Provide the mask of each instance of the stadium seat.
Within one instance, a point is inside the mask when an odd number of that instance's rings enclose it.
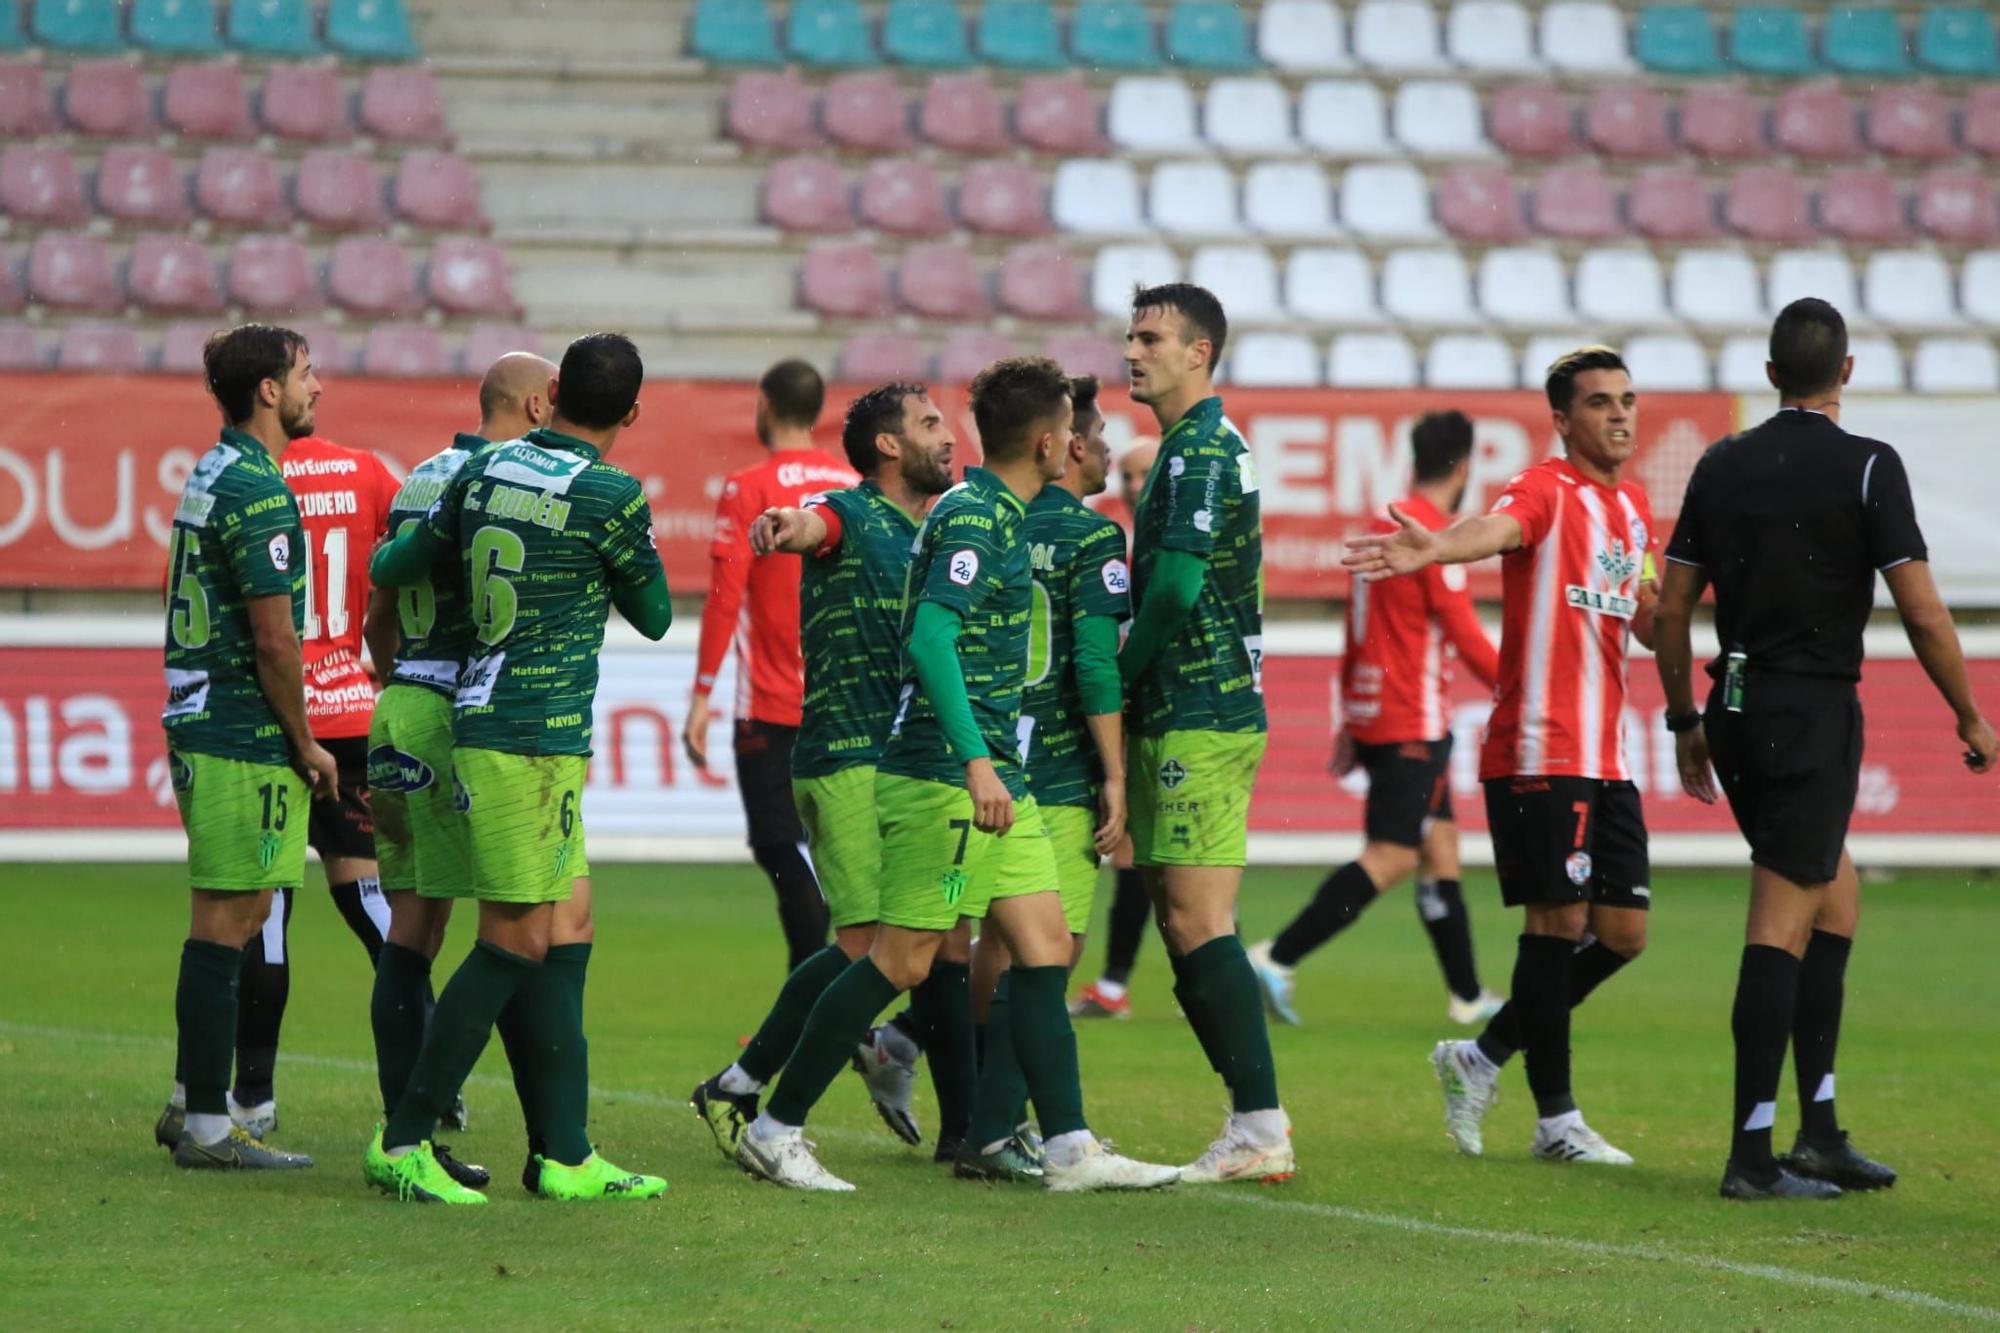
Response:
[[[1611,0],[1555,0],[1540,7],[1539,48],[1542,59],[1560,73],[1589,76],[1624,75],[1636,69],[1628,48],[1624,15]]]
[[[1779,150],[1803,158],[1821,160],[1845,160],[1863,155],[1853,103],[1833,84],[1818,84],[1792,88],[1780,96],[1773,110],[1773,137]]]
[[[118,222],[169,225],[184,223],[189,217],[186,180],[171,154],[156,148],[117,145],[106,149],[95,176],[95,200],[98,212]]]
[[[937,236],[951,231],[952,222],[942,186],[930,164],[910,159],[874,160],[865,171],[857,189],[857,213],[862,224],[890,234],[910,236]]]
[[[1675,313],[1690,325],[1704,329],[1747,329],[1768,327],[1770,314],[1762,299],[1762,283],[1752,257],[1742,249],[1685,249],[1674,257],[1670,281],[1671,304]]]
[[[1503,166],[1463,165],[1453,168],[1439,182],[1433,202],[1437,221],[1450,235],[1479,243],[1502,243],[1520,239],[1527,234],[1519,190]]]
[[[1940,393],[1990,394],[2000,388],[2000,358],[1996,358],[1993,344],[1984,338],[1966,337],[1925,338],[1916,347],[1910,366],[1910,387],[1919,394]]]
[[[877,63],[866,18],[856,0],[793,0],[786,29],[786,48],[792,58],[807,66],[830,67],[870,66]]]
[[[1251,49],[1249,32],[1240,8],[1231,0],[1177,0],[1167,19],[1165,34],[1166,55],[1170,62],[1192,68],[1224,71],[1253,69],[1260,63]]]
[[[1418,156],[1464,157],[1491,156],[1494,150],[1484,133],[1479,100],[1470,85],[1456,81],[1411,79],[1398,84],[1393,106],[1394,137],[1406,148]]]
[[[1107,108],[1107,127],[1110,139],[1117,146],[1146,153],[1172,153],[1196,151],[1200,143],[1196,130],[1194,97],[1187,84],[1174,77],[1122,77],[1113,85]]]
[[[415,150],[403,156],[398,165],[391,191],[393,209],[398,218],[417,226],[436,229],[485,230],[486,224],[476,172],[468,160],[455,154],[428,150]]]
[[[1580,257],[1575,272],[1575,306],[1585,321],[1614,328],[1659,326],[1672,321],[1665,301],[1663,276],[1656,258],[1647,251],[1630,249],[1591,250]]]
[[[1798,177],[1783,167],[1744,167],[1731,174],[1724,198],[1725,224],[1743,236],[1756,241],[1784,243],[1808,240],[1814,236],[1807,193]]]
[[[1849,354],[1854,358],[1854,368],[1847,387],[1850,391],[1900,393],[1907,388],[1903,358],[1893,342],[1885,338],[1873,337],[1850,337]]]
[[[293,237],[280,235],[241,236],[233,246],[228,263],[227,291],[230,302],[254,312],[301,312],[319,308],[322,303],[313,265],[303,245]]]
[[[1152,26],[1145,8],[1134,0],[1082,0],[1073,14],[1071,30],[1071,51],[1077,62],[1087,66],[1115,70],[1143,70],[1157,68],[1161,62],[1155,43]]]
[[[2000,158],[2000,87],[1982,86],[1969,91],[1962,105],[1962,140],[1967,150],[1988,158]]]
[[[1981,6],[1931,6],[1920,18],[1916,34],[1915,49],[1918,63],[1944,74],[1989,77],[2000,72],[2000,48],[1996,48],[1996,36],[1992,16]]]
[[[1847,314],[1849,325],[1860,323],[1856,313],[1860,310],[1853,271],[1847,259],[1837,251],[1783,251],[1772,257],[1767,276],[1770,309],[1780,310],[1793,301],[1805,297],[1817,297],[1831,303]]]
[[[844,342],[837,356],[838,373],[841,378],[859,383],[902,382],[921,382],[929,376],[921,339],[909,334],[871,331],[852,334]]]
[[[336,231],[376,230],[386,226],[387,215],[382,196],[382,185],[371,161],[356,153],[335,149],[317,149],[303,155],[294,183],[294,203],[300,217],[318,227]]]
[[[1284,278],[1285,307],[1297,316],[1320,323],[1351,327],[1380,325],[1386,321],[1378,300],[1375,276],[1366,256],[1358,250],[1308,247],[1293,250],[1286,263]]]
[[[1458,65],[1477,72],[1526,74],[1538,72],[1543,68],[1533,49],[1533,26],[1526,7],[1515,0],[1458,0],[1447,16],[1445,47],[1451,59]]]
[[[891,0],[884,21],[882,37],[883,53],[897,63],[933,70],[962,68],[972,63],[965,21],[953,0]]]
[[[1958,150],[1952,139],[1951,108],[1933,87],[1883,87],[1876,88],[1869,98],[1866,122],[1866,138],[1870,147],[1890,157],[1930,161],[1956,157]]]
[[[1099,314],[1112,318],[1126,318],[1130,314],[1132,292],[1135,286],[1152,286],[1180,280],[1182,273],[1181,266],[1171,251],[1154,244],[1105,246],[1097,252],[1091,275],[1090,304]]]
[[[1180,161],[1159,164],[1153,171],[1148,194],[1148,217],[1154,226],[1166,232],[1184,235],[1223,236],[1239,234],[1243,229],[1238,215],[1235,180],[1226,166],[1212,161]]]
[[[1520,369],[1520,382],[1524,387],[1539,390],[1545,385],[1548,367],[1556,360],[1576,348],[1580,340],[1575,334],[1539,335],[1528,339],[1522,351]]]
[[[983,74],[944,74],[933,77],[926,86],[918,110],[918,132],[925,141],[956,153],[971,155],[1004,153],[1010,146],[1003,103],[989,78]]]
[[[1089,313],[1084,294],[1084,279],[1073,258],[1061,246],[1032,244],[1013,248],[1003,256],[996,280],[996,293],[1001,309],[1024,318],[1053,322],[1066,322],[1086,318]]]
[[[80,175],[69,149],[54,146],[44,147],[16,143],[7,145],[0,153],[0,211],[19,223],[62,225],[82,223],[90,215]]]
[[[1887,244],[1906,240],[1909,233],[1903,201],[1894,181],[1886,172],[1868,169],[1850,169],[1831,173],[1824,182],[1819,198],[1819,222],[1822,230],[1840,239],[1867,245]]]
[[[1014,161],[988,161],[971,163],[962,179],[957,194],[958,214],[967,227],[976,232],[1005,236],[1039,236],[1053,231],[1040,179],[1031,168]]]
[[[1718,50],[1717,36],[1706,9],[1696,4],[1649,4],[1639,14],[1634,41],[1634,49],[1640,64],[1650,71],[1673,75],[1696,75],[1720,73],[1725,68]]]
[[[1984,250],[1967,255],[1960,269],[1960,301],[1965,314],[1983,326],[2000,328],[2000,250]]]
[[[1540,248],[1493,248],[1482,255],[1477,276],[1478,307],[1488,319],[1508,327],[1545,328],[1564,327],[1575,323],[1569,296],[1569,279],[1556,253]]]
[[[1823,59],[1828,66],[1845,74],[1863,76],[1895,76],[1909,73],[1911,68],[1907,39],[1894,8],[1839,5],[1831,9],[1825,20],[1821,38]]]
[[[1768,152],[1763,127],[1763,111],[1757,99],[1744,89],[1732,87],[1699,87],[1690,89],[1680,105],[1680,138],[1684,147],[1697,157],[1729,160],[1734,159],[1763,158]]]
[[[307,0],[230,0],[226,25],[226,38],[231,47],[249,54],[266,57],[308,57],[319,54],[322,49],[315,31],[313,14]]]
[[[1767,395],[1773,391],[1767,376],[1768,335],[1738,335],[1726,339],[1718,352],[1715,369],[1716,389],[1730,393]]]
[[[849,190],[839,168],[829,158],[801,157],[775,161],[767,169],[761,186],[760,220],[792,232],[844,234],[855,230],[856,221],[849,202]]]
[[[457,358],[457,369],[468,374],[481,376],[496,359],[511,352],[522,351],[539,354],[542,347],[542,337],[535,331],[515,325],[482,322],[474,325],[468,333]]]
[[[1300,334],[1273,332],[1246,332],[1233,337],[1221,375],[1226,384],[1243,387],[1317,387],[1320,382],[1320,354],[1310,339]]]
[[[415,273],[407,256],[394,242],[373,236],[352,236],[341,239],[331,250],[327,271],[327,291],[334,305],[359,315],[393,315],[414,313],[421,308]]]
[[[511,291],[511,277],[504,251],[494,242],[480,238],[448,237],[436,241],[426,266],[426,291],[430,301],[449,315],[483,315],[517,318],[521,310]]]
[[[359,350],[342,337],[333,325],[315,320],[287,319],[286,325],[305,338],[310,349],[313,367],[320,376],[347,372],[353,368]]]
[[[121,301],[107,245],[100,237],[45,232],[34,240],[28,254],[26,291],[30,301],[62,309],[108,310],[116,308]]]
[[[180,56],[213,54],[221,50],[214,0],[133,0],[128,18],[132,45],[152,53]]]
[[[1270,253],[1259,245],[1206,245],[1194,252],[1189,265],[1188,280],[1213,292],[1221,301],[1232,325],[1274,321],[1282,316],[1278,269]]]
[[[440,93],[430,71],[420,67],[378,67],[370,69],[363,79],[358,98],[358,119],[362,132],[384,140],[403,143],[449,143],[451,138]]]
[[[176,64],[167,73],[162,92],[162,113],[165,126],[183,137],[202,139],[242,140],[254,134],[247,90],[242,81],[240,68],[232,58],[209,62]]]
[[[1399,333],[1341,333],[1334,338],[1329,354],[1326,382],[1336,388],[1414,388],[1419,380],[1417,358],[1409,340]]]
[[[1396,154],[1395,145],[1389,140],[1387,107],[1381,93],[1373,83],[1359,80],[1319,80],[1306,85],[1299,103],[1300,136],[1309,147],[1332,158],[1387,157]]]
[[[26,324],[0,322],[0,370],[17,371],[43,369],[48,361],[41,349],[34,329]]]
[[[985,317],[989,309],[984,282],[970,251],[955,243],[916,245],[906,252],[896,273],[895,289],[902,308],[912,313],[934,319],[967,320]]]
[[[1361,64],[1390,73],[1405,74],[1439,71],[1448,67],[1441,50],[1441,37],[1433,8],[1420,0],[1363,0],[1354,7],[1351,20],[1353,54]]]
[[[1254,163],[1245,174],[1243,186],[1243,210],[1245,223],[1251,230],[1265,235],[1298,238],[1323,238],[1340,232],[1332,213],[1332,186],[1323,168],[1317,162],[1275,161]]]
[[[1204,138],[1211,144],[1227,153],[1279,156],[1298,152],[1298,145],[1291,128],[1289,103],[1283,86],[1269,78],[1226,77],[1215,80],[1208,89],[1203,102],[1202,121]]]
[[[1633,381],[1648,391],[1708,391],[1714,387],[1714,377],[1707,353],[1699,342],[1682,334],[1639,334],[1624,340],[1621,352],[1630,368]]]
[[[366,330],[361,347],[361,371],[364,375],[391,378],[441,377],[452,373],[451,360],[441,335],[437,330],[420,323],[377,323]]]
[[[1915,208],[1917,224],[1925,234],[1937,240],[1961,244],[1978,244],[2000,237],[2000,211],[1996,211],[1993,180],[1984,172],[1966,169],[1942,169],[1929,172],[1918,185]]]
[[[1535,229],[1545,235],[1570,240],[1594,241],[1610,239],[1626,234],[1627,229],[1620,214],[1617,193],[1611,180],[1593,163],[1553,167],[1542,175],[1533,193],[1532,217]]]
[[[202,215],[229,227],[247,229],[284,227],[293,219],[275,162],[268,154],[254,148],[212,147],[204,152],[194,176],[194,204]]]
[[[1125,382],[1127,369],[1120,346],[1112,338],[1096,333],[1057,333],[1050,336],[1041,347],[1042,354],[1056,360],[1070,376],[1093,375],[1102,383],[1115,385]]]
[[[981,62],[1011,69],[1057,69],[1068,65],[1054,11],[1046,0],[987,0],[977,21],[975,43]]]
[[[1734,10],[1729,39],[1729,61],[1737,67],[1757,75],[1783,77],[1801,77],[1814,72],[1815,64],[1803,13],[1797,8],[1785,5],[1747,5]]]
[[[947,383],[966,383],[992,362],[1016,355],[1018,349],[1015,343],[1005,336],[984,330],[957,330],[947,336],[940,347],[936,362],[936,378]]]
[[[1577,147],[1571,124],[1572,117],[1569,102],[1558,88],[1544,84],[1524,84],[1496,89],[1488,98],[1487,108],[1492,141],[1510,157],[1553,157],[1570,155]]]
[[[1365,163],[1350,164],[1341,178],[1339,216],[1345,229],[1360,236],[1383,240],[1428,239],[1438,234],[1432,219],[1429,192],[1421,172],[1405,162]]]
[[[1073,159],[1060,164],[1054,177],[1051,198],[1051,213],[1059,230],[1095,234],[1129,234],[1148,230],[1141,213],[1139,185],[1131,166],[1120,159]]]
[[[95,321],[80,321],[64,327],[58,342],[55,361],[56,369],[63,371],[101,373],[131,373],[142,369],[143,357],[136,332],[128,325]]]
[[[1868,255],[1863,272],[1862,305],[1871,319],[1894,330],[1924,330],[1958,328],[1964,325],[1957,308],[1952,272],[1942,257],[1927,251],[1899,250],[1877,250]]]
[[[36,0],[32,7],[30,33],[35,43],[64,52],[87,53],[118,51],[124,47],[124,41],[120,31],[120,14],[117,0]]]
[[[1257,48],[1264,63],[1295,73],[1348,70],[1353,67],[1347,51],[1345,24],[1340,10],[1329,0],[1270,0],[1258,10]]]
[[[50,97],[39,62],[20,59],[0,59],[0,135],[10,139],[33,137],[51,132],[56,125]]]
[[[82,60],[72,66],[63,90],[63,115],[70,126],[83,135],[108,138],[143,138],[155,129],[151,106],[140,66],[124,59]]]
[[[155,369],[165,374],[198,375],[204,371],[203,350],[207,337],[220,330],[220,322],[215,320],[185,320],[170,324],[162,337]]]
[[[727,65],[773,66],[782,64],[784,59],[777,42],[775,22],[764,0],[698,0],[691,22],[690,44],[694,54],[711,63]]]
[[[890,309],[888,280],[871,245],[842,243],[816,246],[805,255],[800,271],[800,294],[804,305],[822,315],[834,318],[861,319],[887,315]]]
[[[1472,301],[1471,280],[1465,261],[1456,249],[1393,250],[1384,261],[1381,273],[1381,299],[1384,310],[1393,320],[1411,325],[1457,327],[1476,325],[1481,321]]]
[[[1443,334],[1433,339],[1426,350],[1423,377],[1425,386],[1432,389],[1463,390],[1504,390],[1516,387],[1517,381],[1513,355],[1505,341],[1492,334]]]
[[[725,104],[724,123],[730,138],[752,147],[771,149],[796,149],[815,146],[821,140],[814,122],[813,98],[804,83],[795,74],[757,71],[740,74],[732,84]]]
[[[275,66],[266,77],[259,98],[259,116],[264,127],[281,140],[316,142],[342,138],[352,133],[346,99],[334,68],[322,65]]]
[[[885,73],[856,73],[837,76],[828,83],[821,107],[821,121],[828,136],[843,147],[871,153],[903,152],[912,145],[908,104],[896,79]]]
[[[1705,240],[1718,234],[1715,202],[1706,182],[1697,170],[1679,166],[1646,167],[1635,175],[1628,197],[1628,215],[1636,232],[1657,240],[1682,242]]]
[[[224,303],[213,265],[200,242],[184,237],[148,235],[135,239],[127,267],[126,286],[132,300],[144,310],[164,312],[218,312]]]
[[[1584,107],[1584,134],[1589,143],[1606,157],[1637,160],[1657,159],[1672,156],[1675,150],[1669,127],[1665,102],[1656,91],[1642,86],[1612,85],[1595,90]]]
[[[1044,152],[1062,154],[1090,154],[1104,151],[1107,146],[1100,132],[1097,105],[1087,85],[1075,76],[1029,76],[1023,80],[1014,105],[1013,121],[1015,133],[1026,147]]]

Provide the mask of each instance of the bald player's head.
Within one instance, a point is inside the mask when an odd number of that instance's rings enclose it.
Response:
[[[1140,496],[1157,453],[1158,445],[1149,439],[1130,446],[1120,454],[1116,464],[1120,482],[1120,493],[1129,512],[1136,513]]]
[[[481,434],[488,439],[513,439],[547,423],[553,413],[548,388],[558,369],[553,362],[529,352],[510,352],[499,357],[488,369],[479,388],[479,404],[482,422]]]

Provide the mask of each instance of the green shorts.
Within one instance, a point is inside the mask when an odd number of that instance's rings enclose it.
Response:
[[[302,887],[310,812],[307,784],[288,766],[262,764],[170,748],[168,757],[172,787],[187,836],[189,887],[195,889],[247,891]]]
[[[1088,931],[1099,874],[1100,858],[1094,842],[1097,813],[1092,807],[1064,805],[1042,807],[1040,812],[1050,840],[1064,915],[1071,935],[1083,935]]]
[[[1004,837],[983,833],[974,827],[971,797],[962,786],[878,772],[874,790],[874,805],[881,829],[880,920],[884,924],[919,930],[949,931],[960,917],[984,918],[991,900],[1057,890],[1058,880],[1051,843],[1040,812],[1030,796],[1015,801],[1013,825]]]
[[[823,777],[793,779],[792,789],[798,814],[806,836],[813,869],[829,911],[831,926],[838,928],[877,922],[880,908],[881,836],[875,809],[876,769],[871,765],[854,765]]]
[[[573,880],[588,875],[581,804],[588,757],[580,755],[524,755],[460,746],[453,753],[453,778],[457,801],[464,814],[470,846],[469,857],[473,897],[486,902],[535,903],[566,901],[571,895]]]
[[[429,898],[471,897],[469,828],[455,801],[452,783],[452,702],[449,696],[415,684],[399,683],[389,685],[377,700],[369,734],[368,769],[381,886],[387,891],[418,890]]]
[[[1173,731],[1161,736],[1136,736],[1130,744],[1128,764],[1129,826],[1137,865],[1243,866],[1246,862],[1247,822],[1252,789],[1267,740],[1264,732]]]

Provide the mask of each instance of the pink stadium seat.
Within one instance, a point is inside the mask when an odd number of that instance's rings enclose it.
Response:
[[[1600,87],[1591,94],[1584,111],[1585,138],[1602,153],[1608,157],[1645,160],[1672,156],[1674,149],[1665,102],[1657,92],[1641,85],[1617,84]]]
[[[28,255],[27,290],[31,300],[50,306],[70,309],[109,310],[122,304],[108,249],[101,237],[44,233],[35,240]]]
[[[388,377],[440,377],[451,373],[451,362],[441,334],[435,329],[419,323],[386,323],[372,326],[365,332],[361,353],[361,371],[364,375]]]
[[[936,375],[939,380],[949,383],[966,383],[992,362],[1015,355],[1017,348],[1011,339],[985,330],[961,330],[950,334],[945,340],[938,355]]]
[[[1906,240],[1909,232],[1901,196],[1888,173],[1864,168],[1832,172],[1824,182],[1819,199],[1819,218],[1822,229],[1839,239],[1865,244],[1882,244]]]
[[[1761,158],[1768,152],[1763,129],[1763,113],[1758,99],[1743,89],[1724,86],[1705,87],[1698,85],[1691,87],[1680,104],[1680,139],[1684,147],[1698,157],[1729,159]]]
[[[0,137],[30,137],[51,132],[56,126],[50,98],[39,62],[20,59],[0,60]]]
[[[1730,228],[1752,240],[1780,243],[1803,242],[1814,235],[1806,191],[1799,178],[1788,169],[1777,167],[1740,167],[1729,179],[1724,202],[1725,220]]]
[[[201,312],[220,310],[224,304],[214,267],[201,243],[185,237],[150,235],[139,237],[134,243],[127,268],[127,288],[135,303],[148,311]]]
[[[801,267],[801,299],[808,308],[830,318],[861,319],[889,314],[889,293],[887,279],[872,247],[865,244],[834,244],[815,247],[806,254]]]
[[[0,210],[18,221],[43,224],[68,224],[82,222],[89,214],[80,177],[70,152],[66,148],[11,144],[0,152]]]
[[[1779,150],[1804,158],[1819,160],[1844,160],[1861,156],[1864,150],[1858,133],[1855,105],[1834,85],[1816,84],[1791,88],[1780,96],[1773,111],[1773,137]]]
[[[274,160],[267,154],[251,148],[213,147],[204,152],[196,172],[194,191],[196,208],[206,216],[233,228],[281,227],[291,222],[291,214]]]
[[[1056,360],[1071,377],[1088,374],[1096,376],[1103,384],[1116,386],[1126,383],[1127,367],[1115,338],[1099,334],[1066,333],[1051,335],[1042,346],[1042,354]]]
[[[1576,149],[1570,104],[1561,91],[1552,85],[1521,85],[1501,88],[1491,94],[1488,104],[1488,126],[1490,138],[1504,152],[1515,157],[1550,157],[1567,155]]]
[[[1620,216],[1616,191],[1611,181],[1593,164],[1553,167],[1541,177],[1534,194],[1533,211],[1535,228],[1545,235],[1573,240],[1602,240],[1624,235],[1627,230]]]
[[[1996,210],[1993,180],[1984,172],[1971,169],[1942,169],[1929,172],[1918,185],[1915,210],[1918,225],[1924,233],[1940,241],[1967,245],[1988,243],[2000,236],[2000,211]]]
[[[912,160],[877,161],[868,166],[858,188],[858,210],[862,223],[892,234],[924,236],[945,234],[952,226],[942,187],[929,164]]]
[[[218,321],[179,321],[169,326],[161,342],[157,367],[162,373],[197,375],[204,371],[203,350],[207,337],[219,327]]]
[[[837,76],[829,83],[821,107],[821,122],[828,136],[843,147],[870,152],[900,152],[911,146],[908,105],[894,77],[883,73],[854,73]]]
[[[355,351],[331,325],[319,322],[288,319],[286,325],[306,339],[311,353],[311,362],[317,375],[322,378],[352,369]]]
[[[80,61],[72,67],[64,88],[63,101],[64,117],[73,129],[84,135],[111,138],[140,138],[152,132],[154,124],[150,103],[140,66],[122,59]]]
[[[1014,248],[1003,257],[997,280],[998,303],[1008,312],[1029,319],[1058,322],[1088,318],[1083,275],[1070,254],[1057,245],[1033,244]]]
[[[1002,102],[990,80],[982,74],[949,74],[935,76],[926,87],[919,109],[919,132],[926,142],[962,154],[998,154],[1010,148]]]
[[[419,226],[439,229],[482,230],[486,228],[476,173],[468,160],[455,154],[428,150],[415,150],[406,154],[399,163],[391,192],[397,217]]]
[[[95,195],[98,211],[120,222],[170,224],[184,222],[189,216],[186,181],[172,156],[161,149],[113,145],[104,152],[95,178]]]
[[[1965,98],[1962,109],[1962,139],[1966,149],[1988,158],[2000,158],[2000,86],[1988,85],[1972,89]]]
[[[856,223],[850,206],[848,188],[840,170],[830,159],[815,157],[801,157],[776,161],[766,170],[762,190],[762,219],[788,231],[839,234],[854,231]]]
[[[393,315],[414,313],[421,308],[415,274],[408,258],[396,243],[377,237],[346,236],[332,248],[327,271],[327,291],[334,305],[362,315]]]
[[[336,69],[326,65],[287,65],[274,67],[266,77],[259,99],[259,113],[263,126],[280,139],[310,142],[333,140],[352,133],[347,104]]]
[[[432,75],[420,66],[376,66],[365,74],[358,98],[358,115],[361,131],[387,141],[409,143],[450,143],[450,137],[441,96]]]
[[[1045,235],[1053,230],[1041,181],[1033,170],[1015,161],[976,162],[967,169],[958,190],[958,213],[968,227],[976,231],[998,235],[1021,236]]]
[[[1453,167],[1437,185],[1432,206],[1438,223],[1454,237],[1484,243],[1498,243],[1518,239],[1526,234],[1519,192],[1503,167],[1484,164],[1466,164]]]
[[[863,332],[850,335],[838,353],[838,373],[840,378],[858,383],[878,383],[890,381],[913,382],[926,378],[925,358],[921,341],[913,335],[887,332]]]
[[[814,124],[812,97],[805,84],[793,73],[749,72],[738,76],[728,95],[724,121],[730,137],[752,147],[790,149],[809,147],[821,142]]]
[[[1673,165],[1644,168],[1635,176],[1628,199],[1628,214],[1636,231],[1651,238],[1666,241],[1696,241],[1714,237],[1718,233],[1713,196],[1698,170]]]
[[[254,132],[247,93],[238,65],[230,59],[210,62],[176,64],[167,72],[162,95],[162,109],[165,125],[179,134],[193,138],[234,140],[250,138]]]
[[[969,251],[956,244],[940,243],[913,247],[906,253],[897,274],[896,287],[902,308],[919,315],[937,319],[975,319],[987,314],[988,307],[984,283]]]
[[[122,324],[87,321],[71,324],[63,330],[57,349],[56,366],[58,370],[102,373],[129,373],[141,369],[143,359],[135,330]]]
[[[337,149],[316,149],[303,155],[294,184],[295,207],[302,218],[316,226],[332,230],[378,230],[386,224],[381,184],[371,161],[356,153]]]
[[[1922,160],[1941,160],[1957,155],[1952,141],[1950,108],[1943,96],[1933,88],[1917,86],[1884,86],[1878,87],[1870,97],[1867,115],[1867,136],[1870,146],[1888,156]]]
[[[239,238],[232,249],[228,266],[228,294],[231,302],[256,312],[291,312],[318,309],[323,303],[311,260],[302,243],[287,235],[253,235]]]
[[[21,324],[0,324],[0,370],[40,370],[46,363],[38,344],[34,328]]]
[[[513,325],[479,323],[470,330],[459,356],[460,368],[470,374],[483,374],[490,365],[501,356],[514,351],[540,352],[542,344],[541,336],[532,330]]]
[[[1090,154],[1102,151],[1105,145],[1099,126],[1099,109],[1089,89],[1079,77],[1064,75],[1038,75],[1023,79],[1014,105],[1014,132],[1023,144],[1040,151],[1059,154]]]
[[[449,314],[517,317],[521,310],[511,291],[511,275],[503,248],[492,241],[474,238],[447,237],[436,241],[427,264],[427,291],[431,302]]]

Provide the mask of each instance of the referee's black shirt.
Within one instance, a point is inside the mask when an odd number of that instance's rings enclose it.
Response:
[[[1876,571],[1927,557],[1903,464],[1892,446],[1848,433],[1822,413],[1784,408],[1766,422],[1712,445],[1693,471],[1666,556],[1669,560],[1702,568],[1715,590],[1717,630],[1723,653],[1742,650],[1749,670],[1859,680],[1864,630],[1871,611]],[[1712,677],[1722,674],[1722,657],[1708,666]]]

